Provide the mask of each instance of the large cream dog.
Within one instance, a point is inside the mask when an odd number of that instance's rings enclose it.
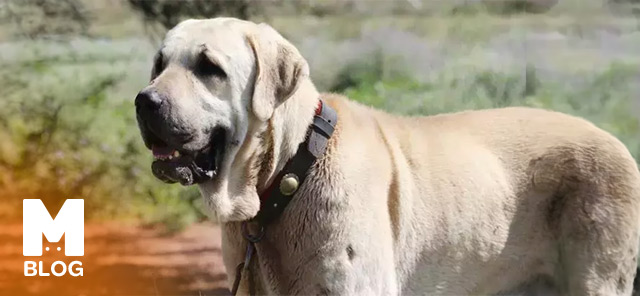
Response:
[[[259,197],[290,158],[304,139],[320,97],[337,111],[339,120],[325,154],[320,157],[282,215],[268,227],[264,239],[256,245],[257,255],[240,283],[240,294],[246,294],[251,281],[259,294],[300,295],[555,295],[630,295],[634,278],[640,226],[640,176],[635,161],[620,141],[585,120],[554,112],[525,108],[511,108],[457,113],[426,117],[399,117],[369,108],[337,95],[319,93],[311,82],[307,63],[294,46],[267,25],[226,18],[184,21],[168,33],[157,55],[151,81],[136,98],[137,115],[143,138],[156,157],[152,172],[164,181],[198,185],[205,201],[222,224],[223,232],[223,257],[232,286],[236,266],[244,260],[246,243],[241,233],[241,222],[255,217],[260,205]]]

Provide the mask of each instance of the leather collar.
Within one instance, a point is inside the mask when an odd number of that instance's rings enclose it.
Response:
[[[305,141],[300,144],[296,153],[286,164],[273,181],[271,185],[260,195],[261,207],[257,215],[254,220],[264,226],[272,222],[280,216],[288,204],[302,186],[308,174],[311,167],[319,157],[325,153],[328,141],[333,133],[338,120],[336,111],[320,99],[312,123],[308,128]]]
[[[255,218],[251,220],[258,223],[259,231],[255,234],[250,234],[247,228],[247,221],[242,223],[242,231],[244,238],[248,241],[244,261],[238,264],[236,268],[236,276],[231,291],[233,295],[237,295],[238,290],[243,274],[248,273],[249,283],[249,295],[255,295],[255,287],[252,280],[250,266],[256,250],[255,244],[261,241],[265,233],[265,227],[280,216],[288,204],[302,186],[312,165],[325,153],[328,141],[333,134],[337,121],[337,112],[320,99],[312,123],[308,128],[305,141],[300,144],[296,153],[286,164],[273,181],[271,185],[260,195],[261,207]]]

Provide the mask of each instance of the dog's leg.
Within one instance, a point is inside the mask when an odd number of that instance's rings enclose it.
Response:
[[[600,171],[601,178],[585,180],[581,180],[574,191],[558,197],[551,209],[552,216],[554,211],[558,214],[560,263],[557,274],[559,282],[563,283],[568,295],[631,295],[636,267],[636,256],[638,249],[638,193],[636,174],[618,171],[613,173]]]

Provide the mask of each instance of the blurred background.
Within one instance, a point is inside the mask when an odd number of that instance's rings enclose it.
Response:
[[[177,265],[167,267],[169,276],[187,274],[193,281],[175,283],[177,291],[168,280],[158,287],[159,276],[150,271],[153,282],[142,282],[140,290],[104,290],[105,295],[124,293],[160,295],[164,288],[177,294],[223,294],[224,269],[219,266],[219,246],[216,227],[207,221],[197,189],[160,183],[150,172],[151,155],[142,144],[135,121],[134,96],[148,82],[153,56],[165,32],[183,19],[229,16],[269,23],[299,48],[310,64],[312,78],[320,90],[343,93],[354,100],[399,114],[424,115],[463,110],[518,105],[552,109],[584,117],[623,140],[636,159],[640,158],[640,0],[213,0],[0,0],[0,221],[20,221],[22,198],[41,198],[54,214],[66,198],[84,198],[87,222],[102,225],[116,221],[128,227],[101,227],[96,237],[119,238],[119,246],[140,238],[165,240],[154,245],[175,245],[175,249],[158,251],[158,260],[175,251]],[[124,276],[138,258],[129,258],[128,265],[117,266],[105,274],[120,273]],[[201,263],[203,272],[196,275],[185,266]],[[20,235],[0,228],[0,239]],[[143,267],[157,271],[159,266],[142,262]],[[213,258],[206,264],[197,258]],[[19,293],[43,292],[25,289]],[[140,245],[129,245],[131,249],[140,249]]]

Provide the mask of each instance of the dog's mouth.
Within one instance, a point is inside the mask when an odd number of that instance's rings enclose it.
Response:
[[[225,150],[227,131],[223,128],[216,128],[212,134],[208,145],[196,151],[189,151],[172,147],[165,142],[154,136],[151,142],[151,149],[153,154],[154,160],[152,164],[152,173],[159,179],[167,183],[179,183],[186,186],[200,183],[214,179],[219,173]]]

